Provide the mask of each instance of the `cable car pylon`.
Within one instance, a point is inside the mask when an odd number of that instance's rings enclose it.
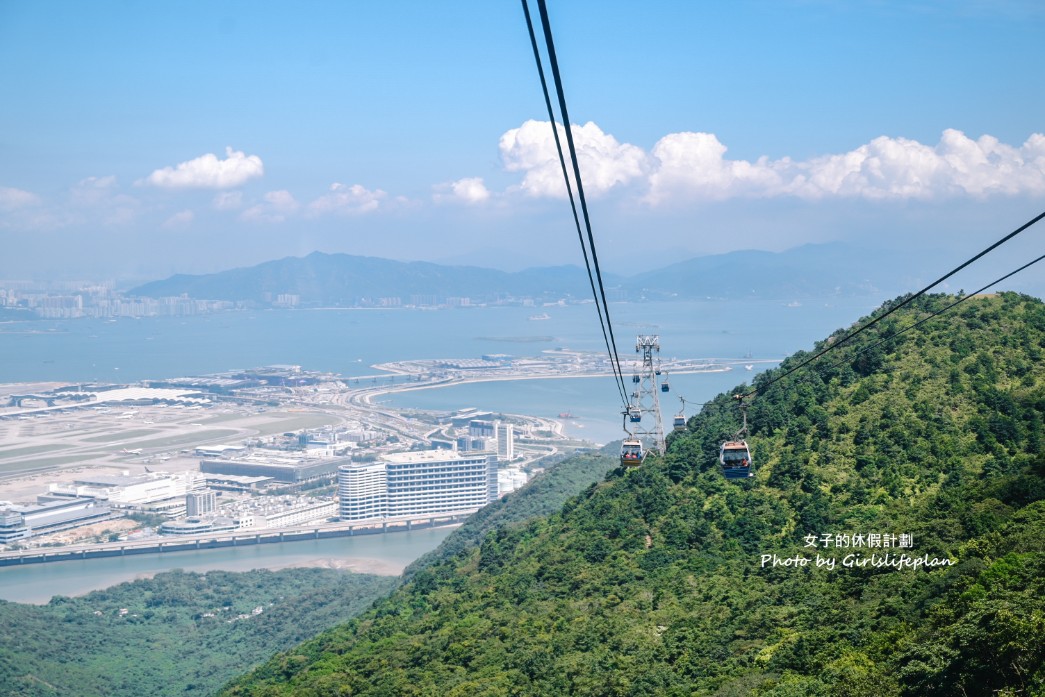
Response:
[[[645,443],[648,448],[661,454],[665,453],[665,438],[659,401],[659,395],[661,391],[659,360],[654,354],[660,354],[659,335],[638,335],[636,339],[636,352],[642,355],[642,362],[634,374],[638,378],[636,388],[632,394],[632,402],[626,411],[634,430],[628,430],[628,434],[635,439]]]

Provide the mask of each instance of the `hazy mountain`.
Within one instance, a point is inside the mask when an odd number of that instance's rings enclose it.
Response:
[[[128,292],[133,295],[159,297],[186,295],[193,298],[268,303],[280,294],[298,294],[302,305],[352,305],[366,299],[397,297],[409,304],[411,295],[434,295],[441,300],[450,297],[468,297],[482,302],[505,296],[525,296],[549,299],[591,297],[587,274],[577,266],[537,267],[514,273],[472,266],[450,266],[424,262],[402,262],[370,257],[315,252],[305,257],[290,257],[253,266],[204,275],[179,275],[139,286]],[[911,288],[900,267],[884,256],[838,243],[803,246],[780,253],[747,251],[694,258],[630,277],[604,273],[603,281],[612,299],[651,299],[703,297],[779,297],[865,294],[871,292],[897,292]],[[874,269],[874,273],[856,273],[857,267]]]

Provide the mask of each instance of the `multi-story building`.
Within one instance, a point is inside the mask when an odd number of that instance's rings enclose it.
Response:
[[[199,492],[191,492],[186,495],[186,512],[187,516],[200,516],[217,511],[216,494],[212,489]]]
[[[387,475],[385,462],[375,463],[353,463],[339,467],[338,482],[338,493],[340,504],[340,518],[347,520],[355,520],[386,517],[387,511]]]
[[[496,427],[497,452],[499,460],[505,462],[513,460],[515,456],[514,449],[514,425],[497,422]]]
[[[384,455],[378,462],[345,465],[339,468],[339,492],[342,519],[355,520],[370,518],[406,516],[477,510],[497,497],[497,470],[495,457],[488,452],[465,453],[434,450]]]
[[[495,422],[482,420],[472,420],[469,424],[469,437],[493,440],[496,436]]]

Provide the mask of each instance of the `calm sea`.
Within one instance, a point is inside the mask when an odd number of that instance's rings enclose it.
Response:
[[[373,374],[371,364],[396,360],[444,357],[475,357],[489,353],[536,355],[545,349],[563,346],[579,350],[603,350],[603,342],[593,304],[536,308],[494,307],[431,310],[294,310],[243,311],[182,318],[149,318],[108,321],[91,319],[0,323],[0,382],[103,380],[121,382],[211,373],[274,364],[290,364],[352,376]],[[778,358],[810,345],[837,327],[849,325],[879,303],[868,298],[799,303],[765,301],[620,303],[610,305],[621,359],[633,355],[635,334],[659,333],[663,356]],[[547,320],[528,319],[545,313]]]

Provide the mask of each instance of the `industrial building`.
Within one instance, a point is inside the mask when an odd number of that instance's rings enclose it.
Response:
[[[336,477],[339,467],[351,461],[347,457],[334,458],[314,458],[298,456],[292,452],[260,452],[256,451],[249,455],[232,459],[205,459],[201,461],[200,470],[206,474],[213,474],[258,477],[270,477],[279,483],[298,484]]]
[[[69,484],[54,483],[49,485],[48,490],[50,498],[65,497],[91,498],[106,501],[115,508],[135,508],[176,499],[180,501],[190,492],[203,490],[205,480],[196,472],[187,472],[172,474],[156,472],[139,476],[99,475],[80,478]]]
[[[470,510],[477,510],[497,497],[497,470],[495,456],[486,452],[470,454],[434,450],[383,455],[379,462],[342,465],[339,470],[340,517],[345,520],[422,515]]]
[[[38,504],[24,505],[6,505],[0,508],[0,543],[6,544],[20,540],[73,528],[110,517],[112,511],[107,503],[90,498],[63,498],[55,500],[46,500]]]

